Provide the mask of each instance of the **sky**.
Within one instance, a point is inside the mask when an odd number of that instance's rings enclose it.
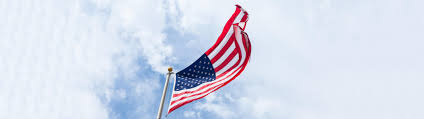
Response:
[[[423,1],[415,0],[256,0],[111,0],[0,0],[0,119],[7,119],[136,119],[155,119],[168,66],[172,66],[177,71],[184,69],[213,45],[224,25],[235,9],[235,4],[239,4],[249,12],[250,16],[246,29],[252,44],[252,57],[244,72],[229,84],[204,98],[186,105],[163,117],[167,119],[238,119],[359,119],[424,119],[424,101],[424,86],[424,46],[424,14]],[[169,99],[168,94],[165,106]]]

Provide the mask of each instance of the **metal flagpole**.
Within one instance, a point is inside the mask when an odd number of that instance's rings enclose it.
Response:
[[[169,67],[168,70],[167,77],[165,83],[164,90],[163,88],[163,93],[162,95],[160,104],[157,116],[157,119],[161,119],[161,116],[163,107],[164,101],[166,94],[168,85],[169,79],[171,75],[172,73],[173,75],[172,69],[173,71],[172,67]]]

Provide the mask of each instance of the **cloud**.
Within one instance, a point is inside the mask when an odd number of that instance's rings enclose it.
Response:
[[[43,4],[33,1],[8,1],[8,5],[4,7],[3,14],[9,19],[2,19],[1,23],[5,25],[2,29],[1,35],[2,39],[1,56],[2,61],[0,87],[0,99],[3,103],[0,107],[0,118],[7,118],[11,119],[18,118],[109,118],[108,111],[97,95],[101,95],[103,91],[110,87],[116,70],[117,65],[113,60],[113,56],[123,52],[119,49],[124,45],[113,35],[109,35],[110,31],[103,29],[100,24],[98,18],[101,16],[88,16],[78,9],[79,5],[71,2],[57,3],[52,2]]]
[[[194,108],[198,110],[205,110],[211,112],[212,112],[220,118],[232,118],[236,117],[234,115],[235,112],[231,111],[231,109],[230,105],[226,105],[226,103],[232,102],[230,97],[227,95],[226,95],[222,97],[219,96],[219,97],[213,94],[209,95],[205,98],[206,102],[202,103],[197,103],[197,104]]]
[[[166,34],[162,33],[165,20],[160,1],[138,1],[134,0],[114,1],[99,1],[95,0],[81,1],[23,1],[17,0],[1,2],[1,13],[6,18],[0,20],[0,47],[0,61],[2,65],[0,69],[0,101],[4,103],[0,104],[0,118],[10,119],[23,118],[36,118],[49,119],[66,118],[93,119],[130,117],[135,118],[152,118],[150,107],[157,96],[155,92],[159,87],[159,73],[166,71],[166,63],[172,60],[172,47],[165,43]],[[129,111],[128,106],[121,109],[113,107],[116,102],[127,102],[141,104],[134,106],[135,110],[123,115],[121,111]]]
[[[171,57],[172,51],[172,47],[164,43],[167,35],[162,32],[165,27],[165,11],[161,1],[152,1],[145,0],[143,1],[125,0],[123,1],[115,2],[111,3],[111,10],[112,8],[110,23],[111,25],[123,29],[123,34],[130,39],[136,40],[137,50],[141,50],[141,54],[143,58],[147,59],[147,62],[152,68],[155,71],[164,73],[168,67],[164,65],[167,62],[172,61],[173,57]]]
[[[183,115],[184,115],[185,118],[198,118],[196,119],[200,118],[200,112],[188,111],[184,111]]]

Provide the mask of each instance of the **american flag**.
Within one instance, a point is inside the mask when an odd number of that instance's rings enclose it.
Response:
[[[193,101],[204,97],[232,81],[243,71],[250,58],[251,48],[250,42],[248,36],[244,31],[248,17],[248,13],[240,6],[236,4],[236,10],[226,24],[222,32],[214,45],[192,64],[176,74],[176,78],[173,91],[168,110],[168,114],[178,108]]]

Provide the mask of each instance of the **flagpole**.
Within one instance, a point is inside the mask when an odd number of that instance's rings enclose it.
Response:
[[[161,116],[163,107],[164,101],[166,95],[169,79],[170,77],[173,72],[171,71],[173,70],[171,66],[170,68],[169,66],[167,76],[164,87],[162,95],[160,104],[157,116],[157,119],[161,119]]]

